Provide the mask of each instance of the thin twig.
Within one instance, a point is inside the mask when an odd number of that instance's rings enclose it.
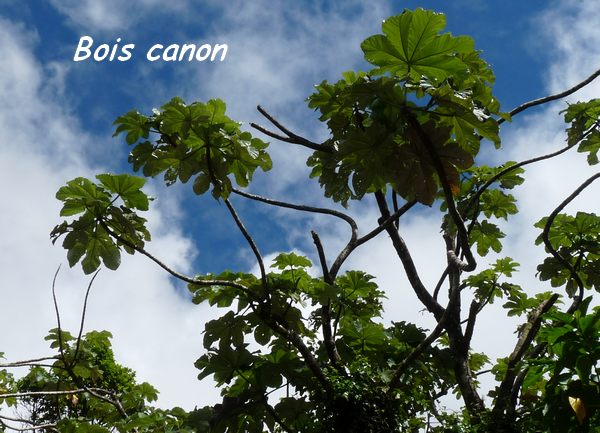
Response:
[[[100,220],[100,223],[107,232],[110,235],[123,244],[146,256],[171,275],[184,282],[200,286],[212,286],[216,285],[225,286],[236,288],[245,292],[248,292],[248,288],[236,282],[225,280],[192,278],[182,274],[172,269],[159,259],[141,247],[125,239],[110,229],[104,220]]]
[[[279,207],[292,209],[306,212],[330,215],[341,219],[349,224],[353,232],[357,231],[357,225],[353,218],[341,212],[335,210],[304,205],[295,204],[287,202],[272,199],[233,188],[232,187],[232,192],[246,198]]]
[[[86,292],[82,312],[81,318],[80,327],[77,339],[76,347],[73,358],[73,364],[75,363],[79,352],[82,335],[84,327],[88,299],[91,288],[95,279],[100,271],[99,268],[94,274],[89,283]]]
[[[301,145],[310,149],[320,151],[331,152],[331,148],[322,144],[316,143],[311,141],[292,132],[287,128],[283,126],[280,122],[271,115],[262,107],[259,104],[256,109],[275,126],[289,138],[282,140],[292,143]],[[257,128],[258,125],[251,123],[251,126],[266,133],[265,128],[259,127]],[[269,133],[267,134],[272,136],[276,133]],[[280,140],[282,138],[276,137]]]

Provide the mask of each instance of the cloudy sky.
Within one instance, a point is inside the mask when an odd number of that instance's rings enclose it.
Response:
[[[3,203],[0,218],[0,348],[11,361],[48,354],[44,334],[55,325],[50,288],[53,274],[61,264],[57,287],[64,328],[76,331],[83,293],[89,281],[79,268],[68,269],[64,249],[50,244],[49,232],[59,221],[55,191],[73,177],[128,170],[126,144],[111,137],[113,119],[135,107],[146,113],[177,95],[189,102],[219,97],[226,101],[229,115],[238,121],[266,123],[254,109],[259,103],[292,129],[316,141],[326,137],[326,131],[304,101],[317,82],[337,79],[344,70],[366,68],[359,45],[365,37],[379,32],[382,19],[413,7],[433,8],[447,14],[449,32],[470,35],[497,74],[495,92],[506,112],[522,102],[570,87],[600,67],[600,12],[594,0],[528,2],[438,1],[243,1],[141,0],[122,2],[115,0],[0,0],[0,194]],[[202,354],[201,335],[203,323],[218,314],[205,306],[194,306],[182,294],[182,287],[142,256],[125,257],[119,271],[102,270],[91,294],[87,329],[107,329],[114,334],[114,347],[120,362],[137,370],[138,378],[153,383],[161,392],[160,405],[190,408],[214,402],[215,392],[210,381],[196,382],[193,361]],[[251,270],[256,265],[222,206],[210,198],[195,198],[186,186],[166,189],[154,181],[147,188],[157,199],[148,213],[153,239],[148,249],[180,272],[191,274],[228,269]],[[517,193],[522,214],[505,227],[509,236],[504,253],[523,263],[519,280],[532,292],[548,288],[534,278],[543,251],[532,248],[534,222],[551,211],[573,188],[594,172],[575,152],[528,170],[528,181]],[[295,249],[314,257],[309,230],[319,230],[328,251],[335,252],[348,236],[346,228],[326,219],[301,216],[235,201],[265,256]],[[563,102],[531,111],[502,126],[503,151],[488,155],[491,161],[519,160],[562,147],[564,126],[559,115]],[[413,320],[428,328],[431,322],[411,296],[388,240],[383,235],[349,261],[349,266],[371,272],[388,294],[385,320]],[[252,190],[276,198],[316,205],[327,205],[314,181],[307,181],[306,151],[274,142],[269,149],[276,165],[268,176],[257,175]],[[439,218],[423,209],[405,221],[405,236],[426,283],[433,285],[445,260],[438,232]],[[149,62],[145,51],[156,44],[228,44],[224,62]],[[515,324],[504,319],[501,310],[490,309],[490,317],[476,337],[477,348],[501,357],[509,352]],[[73,61],[79,39],[90,35],[95,45],[136,44],[129,61]],[[376,215],[369,202],[351,206],[364,232],[375,225]],[[571,207],[598,211],[598,187],[585,192]],[[600,84],[595,83],[569,98],[572,102],[600,95]],[[485,257],[482,266],[494,259]]]

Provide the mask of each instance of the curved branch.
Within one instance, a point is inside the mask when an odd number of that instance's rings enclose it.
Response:
[[[94,281],[101,269],[98,269],[94,274],[89,283],[86,292],[82,312],[79,332],[78,334],[76,346],[72,362],[75,363],[79,352],[81,340],[82,335],[84,327],[88,299],[91,288]]]
[[[238,228],[246,240],[255,256],[260,270],[261,278],[264,288],[266,289],[268,288],[268,284],[264,262],[261,254],[254,240],[244,225],[232,204],[227,197],[224,201]]]
[[[600,75],[600,68],[587,78],[581,82],[574,86],[562,92],[552,95],[529,101],[520,105],[512,110],[509,114],[513,116],[529,108],[547,103],[556,100],[563,98],[572,94],[584,87],[590,83]],[[502,123],[506,120],[502,118],[497,121],[498,125]]]
[[[181,281],[199,286],[211,286],[215,285],[226,286],[236,288],[245,292],[248,292],[248,288],[238,283],[226,280],[208,279],[203,279],[193,278],[180,273],[172,269],[159,259],[141,247],[125,239],[110,229],[104,220],[100,220],[100,223],[109,235],[125,245],[144,255],[154,262],[168,273]]]
[[[54,275],[52,282],[52,295],[54,308],[57,321],[58,337],[59,349],[60,357],[66,365],[64,353],[62,334],[62,330],[59,309],[56,294],[56,288],[55,290],[57,276],[60,270],[61,266],[59,265]]]
[[[481,186],[470,200],[467,205],[467,209],[470,209],[473,204],[476,203],[482,194],[486,190],[494,183],[505,175],[514,170],[522,167],[526,165],[530,164],[555,157],[560,155],[573,147],[573,145],[569,145],[556,151],[551,153],[525,160],[505,168],[489,179],[485,184]]]
[[[542,233],[542,238],[545,245],[548,250],[564,267],[570,271],[571,277],[575,279],[578,285],[579,291],[579,296],[575,298],[573,303],[569,309],[568,313],[574,312],[583,298],[584,284],[581,278],[575,269],[568,260],[567,260],[553,247],[549,239],[549,232],[554,220],[559,213],[587,187],[593,183],[596,179],[600,178],[600,173],[596,173],[585,181],[570,195],[562,202],[557,207],[548,217]]]
[[[329,215],[342,219],[350,225],[354,237],[358,229],[356,222],[350,216],[335,210],[304,205],[295,204],[268,198],[233,188],[232,187],[232,192],[243,197],[275,206],[285,208],[297,210],[305,212],[315,213]]]
[[[334,278],[345,261],[354,250],[365,243],[372,239],[385,230],[392,226],[397,229],[397,223],[400,217],[410,210],[416,203],[414,200],[406,203],[394,213],[383,219],[375,229],[361,237],[350,241],[340,253],[334,262],[331,267],[330,272]]]

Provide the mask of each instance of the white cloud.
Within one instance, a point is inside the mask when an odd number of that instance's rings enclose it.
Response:
[[[149,15],[158,11],[162,14],[167,13],[184,13],[188,6],[188,0],[173,0],[166,2],[159,0],[134,0],[125,2],[117,0],[105,0],[101,1],[89,0],[51,0],[51,4],[60,12],[66,16],[75,28],[85,33],[92,32],[107,33],[126,30],[135,27]]]
[[[4,54],[0,66],[0,98],[4,101],[0,111],[0,182],[2,186],[3,210],[0,214],[0,237],[3,247],[0,253],[0,287],[2,299],[0,326],[3,330],[0,348],[10,360],[27,359],[50,352],[43,338],[48,330],[56,326],[50,291],[52,277],[58,265],[66,262],[65,252],[58,243],[54,248],[49,241],[49,231],[58,221],[59,202],[54,197],[55,191],[67,180],[77,176],[92,176],[100,170],[84,154],[87,145],[103,140],[81,131],[76,117],[69,112],[60,96],[61,80],[63,65],[55,64],[50,68],[38,63],[31,53],[37,36],[20,25],[4,20],[0,23],[0,51]],[[197,373],[192,364],[200,354],[200,337],[203,321],[215,313],[191,304],[188,299],[180,295],[166,273],[142,256],[130,257],[125,254],[120,272],[102,271],[95,283],[88,312],[86,329],[107,329],[115,334],[114,345],[119,361],[137,370],[139,379],[149,381],[162,391],[160,402],[163,406],[181,405],[189,408],[211,401],[212,383],[192,380]],[[148,248],[178,270],[188,271],[193,257],[192,245],[177,228],[178,199],[166,194],[147,216],[155,238]],[[63,267],[58,279],[57,291],[64,328],[77,332],[83,293],[89,279],[79,269],[69,270]]]
[[[553,7],[541,14],[538,23],[543,39],[552,58],[552,64],[549,70],[548,88],[552,92],[561,91],[583,80],[600,67],[600,33],[597,25],[600,19],[600,11],[595,0],[569,1],[553,2]],[[600,83],[596,82],[579,92],[576,96],[583,99],[597,97],[600,90]],[[575,101],[574,97],[568,100]]]

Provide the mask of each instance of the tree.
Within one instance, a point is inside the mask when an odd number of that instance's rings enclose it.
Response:
[[[588,293],[600,290],[600,217],[591,213],[563,214],[563,209],[600,176],[600,172],[587,180],[536,225],[540,232],[537,242],[549,255],[538,267],[538,277],[557,289],[532,296],[512,280],[519,264],[505,256],[483,270],[477,261],[492,251],[500,254],[504,235],[498,223],[519,212],[511,190],[524,182],[524,167],[577,148],[593,166],[600,148],[600,99],[566,106],[567,145],[553,153],[491,167],[476,158],[482,145],[500,150],[499,126],[522,111],[568,96],[600,75],[600,70],[574,88],[502,112],[492,90],[494,76],[469,37],[444,34],[445,16],[418,8],[384,20],[381,34],[368,37],[360,46],[373,69],[367,72],[346,72],[337,83],[321,82],[307,101],[331,131],[328,139],[320,144],[293,133],[259,105],[258,110],[279,132],[251,123],[253,128],[274,139],[314,150],[307,163],[328,197],[345,208],[354,200],[374,200],[379,213],[376,228],[364,234],[346,211],[283,202],[246,191],[255,171],[272,168],[266,144],[227,116],[225,103],[219,99],[188,104],[176,97],[147,116],[135,110],[117,118],[115,135],[124,134],[133,170],[147,177],[163,176],[167,185],[191,182],[195,195],[210,194],[226,206],[258,263],[259,273],[235,272],[189,276],[180,274],[144,249],[151,237],[139,212],[147,210],[151,199],[142,190],[146,179],[126,174],[103,174],[69,181],[55,196],[64,203],[60,216],[68,218],[52,230],[52,241],[62,240],[71,267],[80,262],[86,275],[103,266],[118,269],[121,251],[143,254],[177,278],[187,283],[195,303],[206,302],[227,312],[206,324],[203,343],[207,352],[196,361],[200,380],[211,375],[221,389],[223,402],[193,411],[167,413],[145,405],[152,395],[144,391],[138,405],[124,405],[128,391],[136,386],[127,372],[125,383],[100,380],[101,393],[93,393],[96,382],[86,383],[92,367],[82,348],[108,347],[105,333],[73,338],[59,328],[50,334],[58,354],[47,383],[65,375],[70,395],[78,388],[95,407],[101,399],[103,413],[73,412],[67,405],[41,419],[63,431],[111,431],[184,431],[207,432],[577,432],[596,431],[600,422],[600,311]],[[326,215],[347,223],[352,235],[338,254],[328,258],[317,232],[311,233],[318,257],[318,277],[311,275],[312,261],[293,252],[281,253],[268,270],[257,245],[233,203],[243,199],[302,212]],[[353,252],[384,232],[389,238],[414,294],[437,323],[430,331],[406,322],[383,323],[380,319],[385,292],[369,274],[343,266]],[[402,218],[410,212],[430,212],[439,216],[447,263],[436,287],[425,287],[403,237]],[[470,343],[479,317],[496,300],[503,300],[507,315],[522,317],[514,348],[505,358],[495,361],[472,351]],[[4,400],[31,399],[33,370],[25,379],[15,383],[4,369],[0,373]],[[479,375],[491,372],[497,382],[486,405],[479,386]],[[440,408],[440,398],[451,392],[460,397],[465,410],[454,412]]]

